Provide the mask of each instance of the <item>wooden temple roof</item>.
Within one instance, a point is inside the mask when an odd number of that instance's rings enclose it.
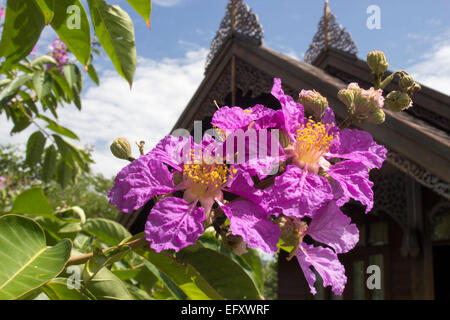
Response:
[[[331,48],[322,52],[311,64],[294,59],[262,45],[262,41],[237,33],[231,33],[224,41],[206,69],[204,79],[172,129],[183,128],[191,130],[195,120],[202,120],[213,115],[215,110],[214,99],[222,106],[232,91],[232,83],[245,94],[255,97],[261,94],[269,94],[275,77],[281,78],[286,93],[296,97],[301,89],[314,89],[326,96],[338,119],[346,118],[346,108],[337,98],[338,91],[346,87],[349,82],[358,82],[363,88],[371,87],[371,73],[365,62],[354,55]],[[371,133],[377,141],[389,148],[388,161],[396,167],[445,198],[450,199],[450,97],[423,85],[421,90],[413,96],[414,105],[408,112],[396,113],[386,110],[386,122],[381,125],[364,124],[358,126]],[[394,80],[385,90],[392,91],[398,86]]]

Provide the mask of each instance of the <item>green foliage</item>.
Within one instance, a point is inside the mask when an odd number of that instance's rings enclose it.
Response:
[[[0,266],[0,297],[7,299],[25,298],[32,299],[40,294],[53,300],[64,299],[78,300],[95,299],[259,299],[261,295],[256,280],[260,275],[251,275],[249,265],[259,266],[258,254],[238,257],[229,252],[225,254],[200,244],[186,248],[175,255],[167,252],[158,253],[150,249],[147,242],[143,239],[144,233],[133,236],[125,229],[114,221],[102,218],[87,219],[83,209],[77,206],[54,210],[50,206],[40,187],[26,190],[17,196],[11,208],[25,215],[7,214],[0,217],[0,257],[7,257],[10,261]],[[68,266],[75,267],[79,272],[79,280],[72,281]],[[37,265],[46,267],[46,273],[39,270],[40,274],[30,281],[28,274],[34,274]],[[18,282],[20,290],[15,287],[16,279],[27,283]],[[213,239],[209,239],[208,246],[214,247]],[[21,254],[27,252],[26,257],[21,259]],[[85,258],[82,254],[91,254]],[[46,259],[57,255],[57,258]],[[12,261],[20,261],[19,265]],[[220,248],[216,242],[215,247]]]
[[[43,285],[48,281],[57,276],[63,269],[69,257],[72,245],[69,240],[64,240],[55,245],[54,247],[48,248],[46,244],[44,232],[40,226],[31,219],[22,216],[14,215],[5,215],[0,217],[0,255],[2,262],[0,265],[0,299],[16,299]]]
[[[99,85],[99,78],[93,64],[93,52],[100,52],[93,45],[101,45],[115,66],[118,73],[126,79],[131,87],[137,62],[133,21],[118,5],[109,5],[105,0],[90,0],[86,8],[80,0],[7,0],[6,13],[0,44],[0,58],[5,58],[0,67],[0,113],[5,112],[7,119],[15,123],[11,133],[19,133],[31,125],[35,125],[40,130],[30,137],[27,158],[30,166],[44,161],[43,180],[47,182],[55,178],[63,188],[75,182],[80,171],[86,171],[92,161],[89,155],[62,137],[78,140],[78,136],[70,130],[57,123],[59,106],[71,104],[82,110],[81,95],[83,85],[83,76],[76,62],[70,62],[61,66],[51,55],[38,56],[32,61],[27,57],[35,46],[45,25],[49,25],[58,35],[95,83]],[[151,8],[151,0],[129,0],[129,4],[149,23]],[[91,38],[91,22],[100,42],[93,42]],[[54,120],[42,114],[48,111],[52,113]],[[47,123],[45,129],[41,124],[41,120]]]

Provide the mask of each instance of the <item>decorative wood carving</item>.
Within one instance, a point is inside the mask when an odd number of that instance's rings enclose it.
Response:
[[[207,57],[205,69],[207,69],[211,62],[219,51],[225,41],[233,32],[244,35],[262,42],[264,35],[262,26],[258,21],[258,16],[250,10],[252,9],[241,0],[230,0],[226,8],[226,13],[221,23],[216,35],[211,44],[210,51]]]
[[[318,30],[315,35],[311,44],[304,56],[304,62],[312,63],[322,51],[330,47],[338,49],[353,54],[357,55],[357,49],[356,45],[352,39],[350,33],[345,30],[342,25],[337,23],[335,15],[330,12],[328,4],[328,0],[325,1],[324,16],[320,19],[318,26]]]

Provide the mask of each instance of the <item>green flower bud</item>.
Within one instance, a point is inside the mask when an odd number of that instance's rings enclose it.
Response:
[[[113,155],[119,159],[128,160],[132,159],[131,150],[131,146],[128,140],[124,138],[116,138],[112,144],[111,143],[110,149]]]
[[[277,219],[277,223],[280,228],[281,232],[280,238],[283,240],[286,245],[291,246],[297,246],[303,237],[305,233],[307,228],[307,224],[305,222],[299,221],[294,218],[290,217],[280,217]]]
[[[391,91],[386,97],[385,102],[385,106],[390,110],[396,112],[400,112],[412,106],[412,101],[408,94],[403,92],[397,91]]]
[[[353,103],[355,95],[353,90],[345,89],[343,89],[338,92],[338,99],[342,102],[347,106],[351,106],[352,102]]]
[[[233,235],[232,235],[230,231],[223,239],[224,240],[224,244],[234,252],[237,256],[244,254],[248,252],[247,249],[247,245],[243,240],[241,236]]]
[[[410,87],[414,86],[415,82],[414,80],[411,76],[407,75],[402,77],[401,78],[399,81],[399,85],[400,89],[404,92],[408,91]]]
[[[326,98],[321,95],[321,94],[314,90],[302,90],[299,95],[299,103],[301,103],[308,114],[314,117],[317,121],[321,120],[327,107],[328,107],[328,102]]]
[[[374,73],[379,75],[382,74],[388,69],[389,65],[386,61],[386,59],[385,55],[382,51],[376,50],[374,50],[367,55],[367,63]]]
[[[383,110],[381,109],[380,109],[375,112],[369,114],[366,121],[370,123],[376,124],[380,124],[384,123],[385,119],[385,114]]]

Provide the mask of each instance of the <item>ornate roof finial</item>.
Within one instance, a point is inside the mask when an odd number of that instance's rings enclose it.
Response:
[[[325,0],[324,15],[320,20],[318,26],[318,30],[314,36],[313,41],[304,56],[304,60],[309,63],[312,63],[319,54],[324,50],[331,47],[334,48],[339,49],[352,54],[357,54],[357,48],[351,37],[350,33],[345,30],[342,26],[336,22],[336,17],[330,11],[328,0]]]
[[[258,23],[258,16],[252,12],[248,5],[247,5],[241,0],[230,0],[227,6],[225,16],[222,21],[216,35],[211,44],[210,51],[207,57],[206,64],[206,68],[207,68],[221,47],[225,39],[233,33],[243,34],[259,41],[263,40],[264,33],[261,24]]]

